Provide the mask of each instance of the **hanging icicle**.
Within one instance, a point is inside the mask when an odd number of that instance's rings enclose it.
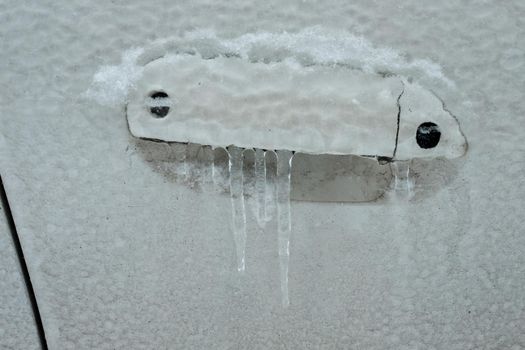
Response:
[[[245,268],[245,257],[246,235],[246,217],[243,186],[243,148],[233,147],[228,148],[230,180],[230,192],[232,208],[232,214],[233,234],[236,248],[237,262],[237,268],[239,272],[244,272]]]
[[[290,201],[291,166],[292,164],[293,152],[289,151],[277,151],[277,179],[276,177],[277,203],[278,249],[280,268],[280,279],[281,285],[282,303],[285,308],[289,305],[288,276],[290,253],[291,220]]]

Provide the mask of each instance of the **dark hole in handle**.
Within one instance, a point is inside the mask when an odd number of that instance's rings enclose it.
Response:
[[[420,147],[424,149],[428,149],[433,148],[437,146],[440,140],[441,134],[440,130],[437,124],[430,122],[426,122],[419,125],[416,134],[416,139],[417,143]]]
[[[156,119],[157,118],[164,118],[169,113],[170,107],[168,106],[152,106],[151,108],[150,106],[150,111]],[[153,99],[158,99],[167,98],[169,97],[167,93],[160,91],[156,92],[155,92],[149,96]]]

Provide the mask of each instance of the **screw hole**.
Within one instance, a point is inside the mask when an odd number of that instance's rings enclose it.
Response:
[[[150,98],[149,105],[151,114],[156,118],[164,118],[168,114],[170,110],[170,106],[171,102],[167,93],[161,91],[150,93]]]
[[[416,137],[417,144],[424,149],[428,149],[433,148],[437,146],[440,140],[441,134],[439,127],[435,123],[429,122],[425,122],[420,125],[417,130]]]

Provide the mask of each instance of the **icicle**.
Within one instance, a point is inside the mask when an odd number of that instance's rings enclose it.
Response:
[[[202,156],[202,161],[200,165],[201,167],[201,186],[204,192],[212,192],[214,188],[213,172],[214,164],[214,153],[213,149],[209,146],[204,146],[201,148]]]
[[[289,248],[291,232],[290,192],[291,167],[293,155],[292,151],[277,151],[277,177],[276,181],[277,203],[278,248],[280,267],[280,271],[282,303],[285,308],[289,305],[288,280],[289,259],[290,253]]]
[[[232,212],[233,232],[236,249],[237,261],[237,267],[239,272],[244,272],[245,268],[245,257],[246,235],[246,217],[243,188],[243,149],[233,146],[228,149],[229,161],[230,183],[230,192],[232,208]]]
[[[199,159],[199,153],[202,147],[201,145],[192,143],[188,143],[186,150],[187,174],[188,185],[193,188],[201,184],[201,176],[202,174],[200,170],[201,165],[201,161]]]
[[[219,176],[218,174],[216,162],[217,161],[215,156],[216,148],[214,147],[212,147],[212,158],[213,156],[211,167],[211,176],[214,186],[217,186],[217,177]]]
[[[181,143],[175,143],[173,144],[173,148],[175,163],[175,172],[176,174],[181,176],[183,180],[186,180],[188,175],[187,165],[186,160],[187,144]]]
[[[404,194],[409,200],[413,195],[413,185],[412,180],[410,174],[410,161],[399,161],[392,163],[392,168],[394,179],[394,190],[396,194]]]
[[[265,203],[265,221],[268,222],[275,216],[276,210],[276,187],[275,189],[276,181],[276,169],[270,166],[270,163],[275,160],[276,165],[277,156],[274,151],[267,151],[265,155],[266,164],[266,168],[265,170],[266,174]]]
[[[224,148],[220,147],[214,149],[214,156],[212,168],[212,177],[215,188],[219,192],[227,191],[229,188],[229,183],[228,168],[225,164],[224,159],[228,157],[228,151]]]
[[[266,222],[266,168],[265,151],[261,149],[255,149],[255,163],[254,167],[255,171],[255,185],[257,213],[257,221],[260,227],[264,227]]]

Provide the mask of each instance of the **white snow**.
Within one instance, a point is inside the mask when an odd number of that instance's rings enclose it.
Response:
[[[104,105],[113,105],[125,103],[127,95],[143,72],[143,64],[170,53],[170,51],[195,52],[217,54],[235,54],[251,60],[264,59],[277,60],[286,57],[293,57],[308,64],[342,65],[372,73],[389,73],[407,77],[419,77],[420,79],[439,83],[451,88],[455,88],[455,83],[445,75],[441,66],[429,59],[419,58],[410,59],[393,48],[377,46],[365,38],[344,30],[327,29],[320,26],[312,26],[294,33],[290,32],[275,33],[264,31],[245,34],[235,38],[221,38],[211,29],[189,31],[179,37],[158,40],[144,44],[143,48],[132,48],[124,52],[120,63],[116,65],[103,65],[94,76],[90,87],[84,96]]]
[[[371,73],[386,72],[409,76],[415,73],[419,73],[427,77],[441,82],[451,87],[455,86],[454,82],[445,76],[440,65],[428,59],[409,59],[404,55],[391,47],[378,47],[362,36],[355,35],[348,31],[329,29],[318,26],[313,26],[301,30],[295,33],[283,32],[279,33],[263,32],[250,33],[231,39],[221,39],[211,30],[200,30],[187,33],[186,38],[190,40],[216,40],[225,48],[246,58],[250,58],[264,51],[266,56],[285,51],[298,58],[303,57],[308,57],[316,64],[339,64],[348,65]]]

